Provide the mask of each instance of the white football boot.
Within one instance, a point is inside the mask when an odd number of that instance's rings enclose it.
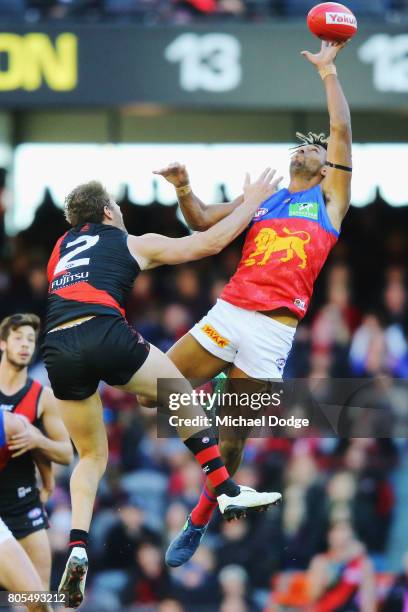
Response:
[[[240,492],[237,496],[233,497],[223,494],[217,497],[217,500],[221,514],[227,520],[238,519],[245,515],[248,510],[264,511],[271,506],[280,502],[282,498],[282,494],[275,492],[259,492],[247,486],[239,486]]]
[[[66,565],[65,570],[58,588],[58,593],[65,595],[66,599],[65,603],[65,607],[76,608],[82,603],[84,596],[85,586],[88,569],[88,560],[86,550],[82,547],[74,547],[72,550]]]

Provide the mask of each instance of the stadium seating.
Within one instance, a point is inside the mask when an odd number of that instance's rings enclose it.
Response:
[[[370,0],[368,3],[367,0],[348,0],[346,4],[353,11],[355,15],[359,16],[378,18],[384,17],[387,11],[390,7],[390,0]],[[293,17],[297,16],[302,17],[316,4],[316,0],[285,0],[283,6],[284,14],[289,17]]]
[[[26,3],[25,0],[1,0],[0,5],[0,16],[9,16],[14,17],[23,14],[26,7]]]
[[[91,16],[100,20],[117,19],[143,20],[152,23],[159,21],[179,22],[180,10],[183,15],[182,22],[189,20],[199,20],[205,18],[208,11],[200,9],[194,0],[175,0],[169,3],[162,0],[0,0],[0,14],[11,18],[33,20],[34,15],[36,20],[43,18],[79,18]],[[239,0],[232,6],[217,0],[214,10],[209,11],[218,19],[222,20],[230,15],[245,19],[259,21],[279,16],[289,18],[304,18],[305,14],[316,4],[316,0]],[[399,12],[408,12],[408,0],[348,0],[347,5],[359,18],[380,19]],[[240,4],[239,11],[236,7]]]

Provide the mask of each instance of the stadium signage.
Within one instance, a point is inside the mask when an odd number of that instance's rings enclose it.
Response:
[[[179,78],[180,87],[186,91],[204,90],[214,92],[231,91],[238,87],[242,79],[242,69],[240,60],[241,52],[241,46],[239,40],[231,34],[213,33],[201,35],[194,33],[185,33],[176,37],[165,50],[164,55],[169,62],[179,63],[180,67]]]
[[[313,39],[304,25],[293,23],[244,25],[217,24],[217,28],[206,26],[187,27],[173,26],[142,27],[134,24],[84,24],[67,28],[55,25],[0,32],[0,103],[3,108],[28,107],[107,107],[154,104],[181,108],[238,109],[320,110],[325,108],[325,100],[318,79],[299,53],[302,48],[318,49],[318,41]],[[406,108],[406,93],[408,89],[408,72],[407,67],[408,35],[400,26],[385,26],[378,33],[378,27],[363,25],[338,62],[342,80],[353,110]]]
[[[42,32],[33,32],[21,35],[9,32],[2,32],[0,36],[0,57],[2,61],[0,68],[0,92],[6,92],[15,91],[19,89],[31,92],[38,91],[43,84],[52,91],[61,92],[74,90],[77,84],[77,36],[72,33],[62,33],[56,36],[54,44],[49,35]]]
[[[381,92],[408,92],[408,34],[393,36],[385,34],[378,34],[370,37],[359,49],[358,53],[360,60],[364,62],[373,64],[373,82],[375,89]]]

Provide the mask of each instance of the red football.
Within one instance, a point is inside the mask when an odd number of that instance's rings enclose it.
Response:
[[[333,2],[326,2],[317,5],[310,10],[307,19],[307,24],[311,32],[316,36],[321,39],[329,41],[343,42],[354,36],[357,32],[357,20],[353,13],[345,6],[339,3]]]

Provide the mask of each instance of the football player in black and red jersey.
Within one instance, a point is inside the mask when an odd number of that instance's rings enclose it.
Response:
[[[24,416],[25,427],[10,438],[8,445],[9,459],[0,472],[0,516],[14,536],[24,548],[39,574],[45,589],[49,588],[51,565],[51,552],[47,534],[48,522],[44,508],[44,504],[52,486],[50,476],[40,492],[36,483],[34,456],[42,455],[43,459],[62,464],[69,464],[73,457],[72,446],[67,432],[58,412],[52,391],[28,377],[28,366],[32,359],[40,326],[40,319],[35,314],[14,314],[3,320],[0,325],[0,410]]]
[[[64,421],[79,454],[79,460],[71,477],[72,526],[70,547],[71,551],[60,586],[60,591],[68,594],[69,606],[76,607],[82,602],[88,564],[86,550],[89,529],[98,483],[105,470],[108,453],[101,401],[97,390],[100,380],[129,392],[142,395],[167,407],[171,393],[186,393],[189,405],[180,405],[178,412],[178,432],[188,449],[193,453],[215,490],[218,505],[225,518],[233,518],[250,508],[265,508],[281,499],[280,493],[260,493],[248,487],[240,487],[230,477],[222,461],[217,442],[210,428],[190,426],[192,417],[203,417],[203,409],[191,401],[192,388],[167,356],[144,340],[126,321],[124,308],[126,299],[139,272],[165,264],[176,264],[199,259],[217,253],[244,230],[260,203],[275,192],[280,179],[274,180],[274,172],[268,168],[252,185],[247,176],[244,188],[244,204],[206,232],[176,239],[154,234],[131,236],[127,234],[120,209],[99,183],[93,182],[77,187],[66,198],[66,217],[72,227],[56,244],[48,264],[49,296],[43,355],[51,383]],[[158,390],[158,378],[163,381]]]
[[[42,591],[44,586],[38,573],[29,557],[21,545],[15,538],[0,516],[0,584],[11,593],[18,593],[27,591],[34,592]],[[8,443],[14,435],[24,432],[28,423],[26,417],[0,410],[0,474],[9,462],[11,453],[8,448]],[[51,468],[38,454],[36,458],[36,463],[40,470],[43,482],[47,487],[52,473]],[[50,612],[51,608],[45,603],[26,602],[26,606],[32,612]]]

